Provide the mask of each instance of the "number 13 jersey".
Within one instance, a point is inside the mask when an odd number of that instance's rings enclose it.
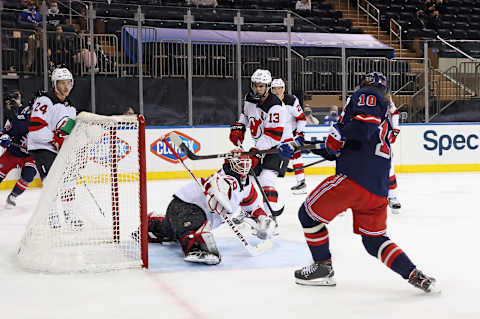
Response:
[[[264,150],[272,148],[280,144],[282,140],[282,138],[287,121],[287,111],[282,102],[277,96],[269,92],[267,97],[262,103],[258,103],[248,95],[247,96],[244,105],[243,111],[240,116],[239,122],[243,123],[250,131],[251,135],[255,142],[255,147],[260,150]]]

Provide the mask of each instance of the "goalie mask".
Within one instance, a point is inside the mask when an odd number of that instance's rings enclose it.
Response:
[[[261,69],[257,69],[253,74],[251,77],[251,88],[253,92],[254,98],[257,100],[264,98],[267,94],[270,88],[271,82],[272,84],[272,77],[270,71]]]
[[[244,155],[242,156],[236,157],[228,159],[231,171],[232,171],[240,176],[241,181],[242,185],[245,185],[248,174],[251,168],[252,162],[248,155]]]

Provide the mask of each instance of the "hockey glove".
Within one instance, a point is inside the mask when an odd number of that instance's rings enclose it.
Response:
[[[9,147],[11,143],[11,139],[9,135],[8,134],[4,134],[0,136],[0,146],[5,147],[3,148],[7,148]]]
[[[207,206],[212,212],[215,212],[221,215],[230,213],[232,212],[231,203],[230,205],[231,191],[230,184],[222,177],[215,173],[215,174],[211,176],[207,182],[204,187],[204,192],[206,196],[206,200]]]
[[[275,222],[271,217],[264,215],[260,215],[257,219],[257,225],[256,235],[259,239],[264,240],[271,238],[275,230],[276,226]]]
[[[396,141],[398,134],[399,136],[400,130],[398,129],[393,129],[393,131],[390,131],[389,140],[390,144],[396,143],[394,142]]]
[[[339,127],[338,124],[333,124],[335,125],[330,126],[329,133],[326,140],[325,145],[327,152],[331,154],[338,154],[345,143],[345,139],[343,137]]]
[[[277,148],[277,151],[280,157],[287,159],[290,159],[293,155],[297,148],[298,148],[304,145],[304,140],[302,136],[301,135],[297,135],[293,141],[281,143]]]
[[[255,155],[251,155],[249,156],[252,162],[251,167],[251,169],[254,169],[260,163],[262,156],[261,154],[257,154]],[[251,148],[250,151],[256,151],[259,149],[255,148]]]
[[[230,134],[229,138],[232,143],[236,146],[243,143],[246,129],[245,125],[242,123],[236,122],[231,125],[230,130]]]
[[[54,147],[57,151],[59,151],[63,144],[65,137],[70,134],[74,127],[76,123],[74,119],[68,118],[64,120],[54,132],[53,140],[50,142]]]

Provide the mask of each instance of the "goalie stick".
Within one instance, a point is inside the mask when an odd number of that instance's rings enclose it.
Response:
[[[265,252],[273,247],[273,242],[270,240],[265,240],[256,246],[251,245],[244,237],[232,221],[227,215],[223,214],[219,214],[227,224],[236,236],[242,243],[245,248],[251,256],[257,256]],[[167,140],[165,137],[163,140],[166,145],[183,166],[184,168],[195,181],[200,188],[203,194],[204,190],[203,187],[197,179],[191,170],[189,169],[181,158]]]
[[[185,153],[188,158],[192,160],[200,160],[220,158],[231,158],[246,155],[276,154],[277,152],[276,148],[265,150],[258,150],[243,152],[231,153],[233,152],[208,155],[197,155],[192,152],[183,142],[179,136],[175,132],[170,132],[167,137],[170,138],[173,143],[178,147],[179,147],[182,152]],[[321,147],[316,144],[308,144],[295,149],[295,151],[308,150],[317,149]]]

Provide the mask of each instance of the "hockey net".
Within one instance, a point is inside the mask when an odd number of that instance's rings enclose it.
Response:
[[[42,194],[33,215],[29,221],[18,251],[19,263],[27,269],[51,272],[99,271],[148,266],[146,227],[145,125],[143,116],[102,116],[83,112],[77,117],[75,127],[64,143],[44,183]],[[139,233],[140,224],[143,228]]]

